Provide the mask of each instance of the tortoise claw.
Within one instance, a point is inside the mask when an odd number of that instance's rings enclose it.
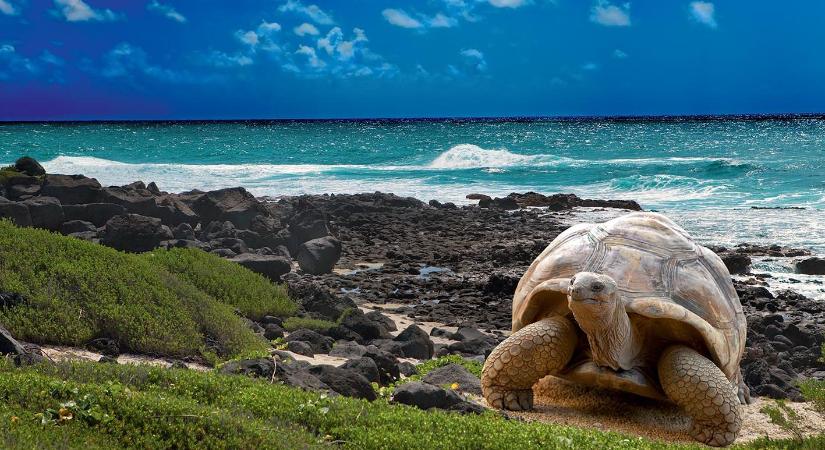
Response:
[[[533,409],[533,393],[532,389],[516,390],[510,390],[497,386],[491,386],[486,388],[484,393],[489,405],[494,408],[499,409],[515,411],[525,411]]]

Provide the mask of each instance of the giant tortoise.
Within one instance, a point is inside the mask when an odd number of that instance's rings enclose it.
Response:
[[[532,409],[532,385],[548,374],[577,383],[618,390],[675,403],[693,417],[691,436],[707,444],[721,446],[734,442],[741,425],[741,404],[750,400],[739,369],[746,337],[746,320],[728,271],[718,255],[693,241],[686,231],[660,213],[629,213],[602,224],[579,224],[563,232],[537,257],[517,285],[512,308],[512,335],[492,351],[483,368],[482,381],[483,395],[492,407],[514,410]]]

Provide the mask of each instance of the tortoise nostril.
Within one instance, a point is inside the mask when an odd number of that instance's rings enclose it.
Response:
[[[601,292],[605,287],[605,285],[601,282],[596,282],[592,283],[590,288],[592,292]]]

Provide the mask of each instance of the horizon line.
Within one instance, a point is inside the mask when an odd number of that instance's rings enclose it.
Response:
[[[625,121],[629,122],[640,121],[708,121],[732,119],[737,120],[791,120],[803,118],[825,119],[825,112],[787,112],[783,113],[733,113],[711,114],[676,114],[616,115],[520,115],[498,116],[454,116],[364,117],[268,118],[171,118],[163,119],[141,118],[81,119],[32,119],[12,120],[0,119],[0,125],[11,124],[36,124],[49,123],[62,124],[85,123],[168,123],[179,122],[202,123],[277,122],[408,122],[418,121],[422,122],[457,121],[509,121],[513,122],[550,121]]]

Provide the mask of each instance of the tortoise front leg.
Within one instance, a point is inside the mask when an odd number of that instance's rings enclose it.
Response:
[[[736,438],[742,423],[740,404],[737,391],[719,368],[711,361],[694,350],[685,346],[676,345],[667,348],[658,362],[658,372],[662,388],[670,399],[685,410],[694,419],[690,433],[696,440],[712,446],[725,446],[731,444]]]
[[[574,326],[569,319],[556,316],[530,324],[513,334],[495,348],[485,362],[482,372],[482,392],[489,405],[495,408],[511,410],[532,410],[533,402],[532,386],[543,377],[557,372],[568,363],[576,346],[577,338]]]

